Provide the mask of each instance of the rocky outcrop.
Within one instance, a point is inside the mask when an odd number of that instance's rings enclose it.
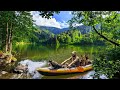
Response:
[[[9,54],[3,53],[1,50],[0,55],[0,64],[5,63],[9,63],[17,61],[17,59],[11,54]]]
[[[16,73],[26,73],[28,68],[28,66],[26,65],[18,64],[17,67],[16,66],[13,72]]]
[[[9,72],[5,71],[0,71],[0,77],[3,75],[7,74]]]

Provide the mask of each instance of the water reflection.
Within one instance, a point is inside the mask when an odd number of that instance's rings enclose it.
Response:
[[[53,46],[47,46],[43,45],[45,46],[39,45],[18,45],[20,46],[15,46],[14,49],[14,51],[18,52],[20,54],[16,55],[16,56],[19,61],[27,59],[38,61],[43,60],[54,60],[58,62],[61,62],[67,58],[69,58],[71,54],[72,51],[77,51],[78,56],[80,56],[82,54],[88,54],[91,60],[92,59],[93,59],[95,54],[99,53],[102,49],[103,51],[105,47],[101,46],[83,46],[77,45],[79,46],[71,45],[62,45],[56,48],[53,44]]]
[[[39,78],[46,79],[61,79],[59,78],[64,79],[70,78],[73,79],[71,78],[84,79],[91,79],[90,75],[94,73],[94,71],[91,71],[79,74],[59,76],[50,76],[52,77],[43,76],[40,74],[35,70],[36,68],[46,66],[48,60],[53,60],[58,62],[59,63],[60,63],[66,59],[70,57],[72,51],[77,51],[77,55],[79,56],[83,54],[88,54],[89,58],[92,59],[94,58],[96,54],[97,54],[103,50],[104,50],[105,47],[103,46],[84,46],[76,45],[78,46],[72,45],[62,45],[58,47],[57,45],[57,47],[53,45],[51,46],[47,45],[49,46],[35,45],[17,45],[19,46],[15,46],[14,45],[13,50],[17,53],[15,57],[19,60],[15,63],[17,64],[20,63],[24,65],[28,64],[28,75],[29,73],[31,77],[32,75],[32,79],[41,79]],[[10,76],[14,74],[10,73],[8,74],[6,74],[8,75],[4,77],[2,78],[8,78],[6,79],[11,78]],[[15,67],[14,62],[13,65],[11,63],[9,66],[10,67]],[[7,65],[7,68],[8,69],[11,69],[9,68],[8,67]],[[0,68],[3,70],[5,69]],[[7,77],[9,78],[6,77],[9,76]]]

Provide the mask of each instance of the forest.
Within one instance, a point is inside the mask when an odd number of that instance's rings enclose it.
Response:
[[[16,46],[14,45],[25,44],[48,45],[84,45],[82,46],[87,45],[89,46],[94,45],[107,46],[107,47],[104,51],[95,56],[94,60],[93,61],[93,65],[95,73],[95,76],[99,78],[100,74],[104,74],[109,78],[120,78],[120,12],[118,11],[72,11],[72,15],[73,15],[72,19],[68,21],[69,25],[69,28],[59,32],[52,30],[48,28],[44,28],[44,29],[34,24],[34,20],[32,18],[30,11],[0,11],[0,56],[3,53],[14,56],[13,53],[16,52],[12,49]],[[48,19],[56,13],[59,14],[59,11],[39,11],[40,15],[41,16]],[[80,26],[85,28],[75,27],[74,26],[75,23],[81,24],[82,23],[84,25]]]

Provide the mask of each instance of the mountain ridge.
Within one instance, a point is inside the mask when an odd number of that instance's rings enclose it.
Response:
[[[39,29],[44,30],[48,30],[53,33],[55,34],[59,34],[66,31],[70,30],[69,26],[68,28],[63,28],[61,29],[56,27],[44,26],[39,26],[38,25]],[[74,27],[79,30],[80,30],[82,34],[85,34],[90,32],[91,28],[90,26],[81,25],[81,26]]]

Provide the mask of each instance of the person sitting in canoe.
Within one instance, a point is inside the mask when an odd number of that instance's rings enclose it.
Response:
[[[85,65],[91,64],[93,62],[89,59],[88,55],[85,55]]]
[[[52,61],[50,59],[49,64],[49,65],[53,67],[55,69],[69,67],[76,67],[80,66],[80,58],[77,56],[76,51],[73,51],[72,54],[72,56],[64,61],[60,64],[56,63],[58,62]],[[72,62],[68,64],[69,63],[65,63],[69,61],[70,61]]]
[[[92,63],[91,62],[89,59],[88,55],[85,54],[84,57],[82,54],[80,58],[81,58],[80,66],[84,66]]]

